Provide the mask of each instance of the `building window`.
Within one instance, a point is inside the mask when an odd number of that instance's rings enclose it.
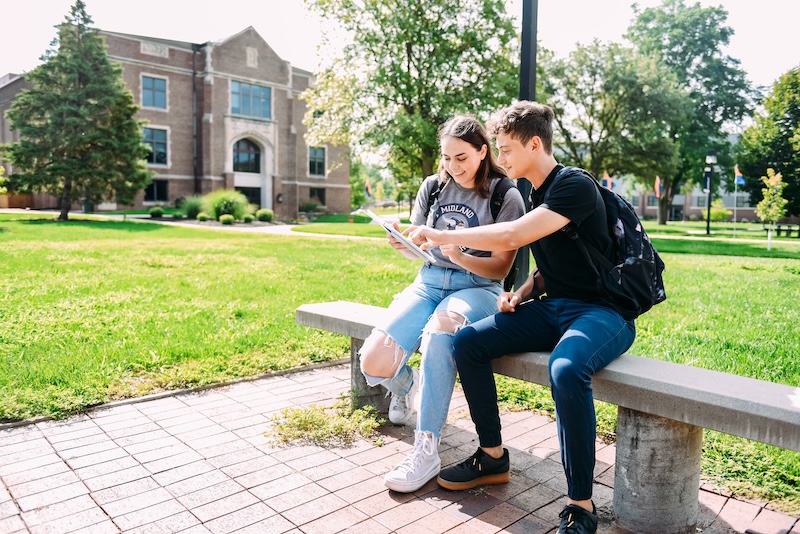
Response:
[[[142,107],[166,109],[167,105],[167,98],[166,87],[167,83],[166,79],[142,76]]]
[[[326,189],[324,188],[310,188],[309,196],[311,201],[316,200],[320,206],[326,206],[326,195],[325,197]]]
[[[236,141],[233,151],[233,164],[234,172],[260,173],[260,150],[254,143],[246,139]]]
[[[738,195],[736,197],[736,207],[738,208],[745,207],[749,207],[748,204],[748,200],[750,200],[744,197],[746,196],[740,195],[742,196]]]
[[[168,202],[168,181],[164,180],[154,180],[146,187],[144,201],[147,202]]]
[[[242,193],[247,199],[249,203],[261,207],[261,188],[253,187],[235,187],[235,190]]]
[[[632,196],[630,201],[632,205],[633,206],[637,208],[638,208],[639,204],[640,201],[639,196]]]
[[[703,196],[695,196],[694,199],[694,206],[697,207],[707,207],[708,202],[707,201],[707,197]]]
[[[648,195],[647,198],[647,206],[650,207],[658,206],[658,201],[659,199],[654,195]]]
[[[271,88],[237,81],[231,81],[231,113],[233,114],[266,119],[271,119]]]
[[[151,147],[151,151],[147,157],[147,163],[156,164],[166,165],[168,160],[167,157],[167,131],[162,129],[148,128],[144,128],[144,143],[149,145]]]
[[[325,176],[325,147],[309,147],[309,174],[316,176]]]

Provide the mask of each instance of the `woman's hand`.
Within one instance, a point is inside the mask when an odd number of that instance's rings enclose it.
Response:
[[[391,234],[387,232],[387,240],[390,245],[404,256],[410,259],[414,260],[418,259],[416,255],[407,248],[404,244],[399,241]],[[395,221],[391,224],[396,230],[400,231],[399,223]]]

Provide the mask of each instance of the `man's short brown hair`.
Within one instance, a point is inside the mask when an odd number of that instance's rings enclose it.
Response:
[[[536,102],[526,101],[521,101],[501,109],[493,114],[487,123],[488,134],[495,137],[499,134],[507,135],[523,144],[527,144],[533,137],[538,136],[542,141],[545,152],[551,154],[552,148],[554,111],[549,107]]]

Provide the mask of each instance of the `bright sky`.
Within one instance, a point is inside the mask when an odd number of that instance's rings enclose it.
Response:
[[[200,43],[222,39],[252,25],[278,55],[300,68],[313,71],[319,62],[316,48],[319,43],[320,23],[304,11],[303,0],[241,0],[230,2],[215,0],[142,0],[123,2],[119,0],[84,0],[97,28],[112,31]],[[702,5],[723,5],[729,13],[727,24],[735,30],[728,54],[740,60],[751,81],[759,85],[770,85],[781,75],[800,63],[795,27],[800,19],[800,0],[699,0]],[[541,45],[555,51],[559,57],[564,57],[575,48],[576,42],[588,43],[595,37],[605,41],[620,41],[632,18],[631,0],[540,0],[538,11],[538,39]],[[10,72],[20,73],[34,68],[56,34],[54,26],[63,21],[74,0],[29,0],[12,2],[5,0],[3,8],[3,27],[0,31],[0,76]],[[522,0],[508,0],[508,12],[521,19]],[[646,7],[658,5],[661,0],[639,0],[639,5]]]

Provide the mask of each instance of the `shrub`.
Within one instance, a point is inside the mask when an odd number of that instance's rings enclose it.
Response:
[[[154,206],[149,209],[149,214],[151,218],[161,218],[164,214],[164,210],[162,207],[158,206]]]
[[[712,222],[717,222],[726,221],[730,216],[732,212],[725,207],[722,199],[715,199],[711,204],[710,217]],[[705,211],[701,216],[704,221],[707,214]]]
[[[184,199],[181,206],[182,209],[188,219],[196,219],[200,212],[204,211],[203,206],[203,197],[196,195]]]
[[[308,202],[303,204],[299,207],[299,211],[304,212],[312,212],[316,211],[319,206],[320,205],[314,202]]]
[[[173,213],[172,218],[175,220],[181,220],[185,217],[184,216],[183,212],[178,211]]]
[[[234,220],[239,220],[247,213],[248,203],[247,199],[241,192],[230,190],[221,189],[207,194],[204,198],[206,205],[211,216],[220,221],[221,216],[227,214],[233,216]]]
[[[199,212],[196,217],[198,221],[203,222],[207,221],[209,219],[209,215],[208,214],[204,212]]]
[[[260,209],[255,214],[258,221],[265,222],[270,222],[274,219],[274,214],[273,210],[269,209]]]
[[[231,225],[235,222],[235,218],[232,214],[228,214],[226,213],[219,216],[219,222],[224,225]]]
[[[254,217],[252,214],[246,213],[242,218],[242,222],[247,223],[251,223],[254,221]]]

